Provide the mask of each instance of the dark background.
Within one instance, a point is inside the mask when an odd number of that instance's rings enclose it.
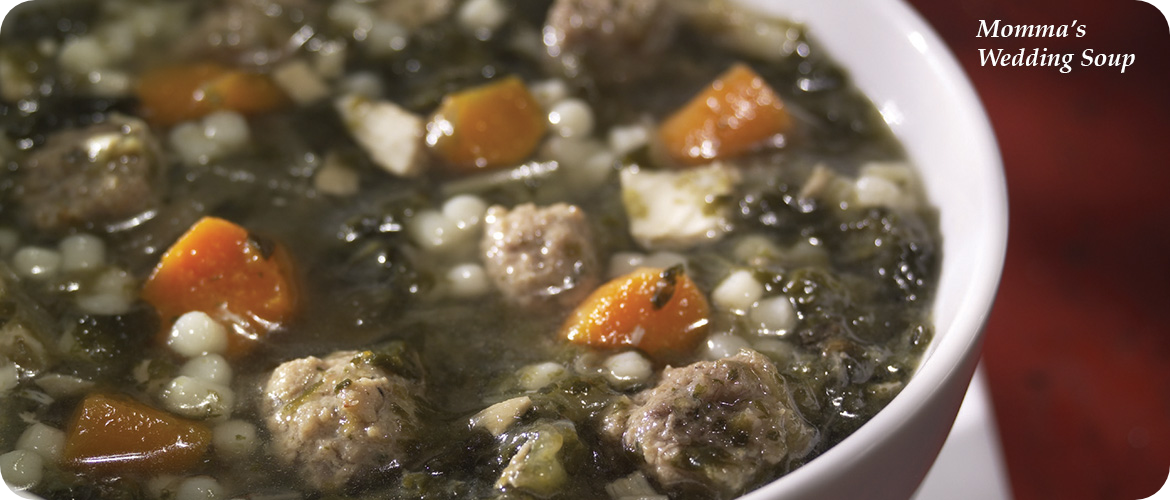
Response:
[[[1010,231],[1005,273],[987,331],[984,358],[1013,492],[1017,499],[1133,499],[1149,497],[1165,483],[1170,469],[1170,207],[1170,28],[1157,8],[1137,0],[909,0],[945,40],[968,74],[987,109],[1003,155],[1010,200]],[[978,48],[1001,48],[1008,52],[1037,48],[1075,54],[1073,71],[1065,75],[1050,67],[981,67]],[[1075,20],[1087,27],[1084,38],[976,38],[980,19],[1008,24],[1067,24]],[[1122,74],[1114,67],[1079,67],[1084,48],[1099,53],[1135,53],[1136,62]]]

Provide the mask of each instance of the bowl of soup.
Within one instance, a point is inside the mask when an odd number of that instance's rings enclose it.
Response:
[[[0,33],[0,467],[9,488],[42,498],[468,498],[902,498],[913,492],[940,448],[970,379],[1002,263],[1006,225],[1002,172],[990,128],[967,81],[938,39],[903,3],[883,2],[849,8],[812,2],[565,0],[374,1],[226,0],[219,2],[27,2],[7,17]]]

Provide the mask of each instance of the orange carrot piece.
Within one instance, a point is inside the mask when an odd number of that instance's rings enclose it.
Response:
[[[608,282],[597,289],[574,310],[562,327],[562,335],[571,342],[601,348],[636,347],[659,362],[673,360],[692,351],[707,331],[709,320],[709,304],[702,292],[679,266],[670,269],[642,268]]]
[[[513,165],[524,161],[539,144],[547,129],[546,120],[542,109],[523,82],[518,77],[508,77],[501,80],[446,96],[428,125],[427,143],[442,160],[459,170],[466,171]]]
[[[791,121],[782,101],[770,86],[746,64],[736,64],[714,81],[704,90],[663,122],[658,131],[659,142],[671,159],[682,165],[694,165],[734,156],[750,151],[789,129]]]
[[[180,418],[125,397],[95,394],[86,397],[77,409],[67,430],[64,452],[65,462],[77,468],[105,474],[114,474],[126,472],[176,472],[191,468],[199,463],[209,446],[212,433],[204,424]]]
[[[171,324],[182,314],[192,311],[201,311],[222,322],[229,331],[228,355],[236,356],[248,353],[260,339],[289,319],[295,311],[297,300],[297,288],[291,260],[282,246],[274,243],[267,248],[240,226],[219,218],[205,217],[192,226],[164,255],[144,285],[142,297],[156,308],[162,320],[164,337]]]
[[[234,69],[214,63],[198,63],[188,65],[164,67],[148,71],[140,78],[136,91],[143,108],[143,115],[153,123],[164,126],[201,117],[219,110],[232,110],[247,115],[262,113],[281,108],[289,102],[287,96],[267,75]]]

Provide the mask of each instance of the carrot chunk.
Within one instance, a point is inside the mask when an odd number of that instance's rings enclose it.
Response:
[[[663,122],[658,131],[659,142],[671,159],[682,165],[700,164],[745,153],[765,143],[789,129],[791,121],[781,99],[767,83],[747,65],[736,64],[714,81],[704,90]]]
[[[234,69],[214,63],[197,63],[188,65],[163,67],[148,71],[142,75],[136,89],[146,119],[158,125],[170,125],[183,121],[199,118],[218,110],[232,110],[246,115],[262,113],[278,109],[288,104],[289,99],[268,75]]]
[[[427,127],[427,143],[440,158],[458,170],[467,171],[512,165],[523,161],[535,150],[547,129],[545,117],[540,106],[522,81],[515,77],[508,77],[501,80],[446,96]]]
[[[164,326],[163,335],[180,315],[192,311],[201,311],[223,323],[230,331],[227,351],[229,356],[243,355],[250,351],[260,339],[289,319],[296,310],[297,292],[291,259],[281,245],[256,239],[240,226],[219,218],[205,217],[192,226],[164,255],[144,285],[142,297],[156,308]]]
[[[681,265],[667,269],[642,268],[608,282],[597,289],[572,312],[562,328],[562,335],[571,342],[601,348],[635,347],[660,362],[673,360],[692,351],[707,331],[709,320],[709,305],[707,299],[692,280],[684,274]]]
[[[74,415],[67,431],[64,453],[66,463],[78,468],[106,474],[129,472],[177,472],[194,466],[200,461],[209,446],[212,434],[206,426],[198,422],[186,420],[125,397],[95,394],[85,398]]]

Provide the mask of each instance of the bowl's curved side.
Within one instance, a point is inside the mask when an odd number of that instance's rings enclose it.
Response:
[[[975,369],[982,343],[982,328],[988,317],[1003,267],[1007,235],[1007,197],[1002,165],[992,129],[977,95],[952,54],[918,14],[900,0],[857,2],[810,0],[740,0],[756,9],[806,22],[810,35],[849,71],[856,85],[873,101],[921,173],[929,198],[939,208],[944,257],[934,309],[936,335],[915,377],[887,407],[853,435],[798,470],[748,495],[747,499],[790,498],[907,498],[914,492],[941,449]]]

